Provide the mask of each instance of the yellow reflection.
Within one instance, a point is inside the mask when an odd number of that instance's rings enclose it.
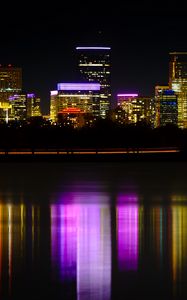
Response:
[[[8,205],[8,235],[8,267],[9,283],[9,293],[11,294],[12,275],[12,205]]]
[[[177,205],[172,207],[172,273],[174,285],[175,289],[176,289],[177,282],[178,282],[182,275],[182,271],[184,265],[185,266],[187,262],[187,255],[186,257],[187,251],[187,207],[185,206],[177,206]]]
[[[2,275],[2,206],[0,203],[0,289],[1,291],[1,287],[2,283],[1,285]]]
[[[153,245],[153,249],[155,250],[156,258],[158,262],[160,267],[162,266],[163,252],[163,207],[157,206],[158,207],[153,207],[152,211],[152,215],[153,225],[151,228],[153,228],[153,238],[154,236]]]

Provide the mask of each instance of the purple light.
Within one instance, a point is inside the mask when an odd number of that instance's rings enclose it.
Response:
[[[13,95],[15,96],[11,96],[10,95],[9,100],[12,101],[18,98],[18,95]]]
[[[51,91],[50,94],[51,96],[59,94],[58,93],[58,91],[54,90],[56,91]]]
[[[35,97],[35,94],[31,93],[32,94],[27,94],[28,99],[29,98],[31,98]]]
[[[138,97],[138,94],[136,93],[131,93],[127,94],[117,94],[117,97]]]
[[[118,197],[118,203],[122,203],[124,204],[129,203],[127,204],[132,203],[138,203],[138,199],[139,201],[137,194],[119,194]]]
[[[136,271],[138,266],[138,211],[138,205],[136,204],[129,204],[125,205],[118,205],[117,210],[117,230],[118,252],[118,258],[119,268],[122,270],[132,270]]]
[[[58,91],[59,90],[66,91],[84,91],[82,90],[91,91],[99,91],[100,89],[100,84],[98,83],[61,83],[57,84],[57,86]]]
[[[111,47],[76,47],[76,50],[111,50]]]
[[[77,247],[76,249],[77,241],[77,225],[78,207],[71,205],[51,205],[51,236],[52,244],[51,253],[52,265],[54,272],[57,268],[60,272],[60,276],[62,280],[71,280],[76,278],[76,257]]]

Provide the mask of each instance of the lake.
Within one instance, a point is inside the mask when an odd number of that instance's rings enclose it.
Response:
[[[98,163],[88,162],[38,162],[32,163],[0,162],[0,299],[60,299],[96,300],[133,299],[187,299],[187,162],[138,162],[102,162]]]

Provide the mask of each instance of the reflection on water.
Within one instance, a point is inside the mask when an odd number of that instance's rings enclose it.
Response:
[[[78,299],[110,299],[111,277],[111,243],[110,216],[109,207],[96,204],[86,205],[68,205],[51,205],[51,251],[53,268],[52,273],[59,272],[61,279],[66,281],[75,280],[77,281],[77,295]]]
[[[118,205],[117,208],[117,233],[118,251],[118,255],[119,269],[130,270],[137,270],[138,266],[138,236],[139,230],[138,232],[139,227],[138,220],[138,206],[134,204],[128,204],[126,205]]]
[[[9,192],[0,186],[0,299],[43,299],[49,296],[55,299],[91,299],[96,300],[131,299],[185,299],[187,295],[187,192],[183,187],[182,194],[178,193],[178,183],[175,191],[173,187],[157,191],[154,187],[144,190],[140,181],[140,189],[138,190],[138,180],[128,188],[126,177],[123,178],[124,184],[116,185],[116,181],[109,180],[106,175],[100,178],[97,186],[97,170],[94,169],[92,186],[92,178],[81,180],[78,170],[79,180],[77,185],[74,180],[66,182],[65,176],[61,178],[61,183],[56,191],[50,187],[44,191],[40,191],[40,200],[37,196],[36,190],[29,194],[20,183],[21,192],[11,183]]]

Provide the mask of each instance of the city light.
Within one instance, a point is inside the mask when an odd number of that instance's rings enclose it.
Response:
[[[76,47],[76,50],[111,50],[111,47]]]
[[[117,97],[138,97],[138,94],[136,93],[131,93],[127,94],[117,94]]]
[[[57,86],[58,91],[59,90],[63,90],[61,91],[65,90],[65,91],[69,90],[70,91],[74,90],[78,91],[79,90],[83,91],[81,90],[92,91],[99,91],[100,89],[100,84],[98,83],[61,83],[57,84]]]

